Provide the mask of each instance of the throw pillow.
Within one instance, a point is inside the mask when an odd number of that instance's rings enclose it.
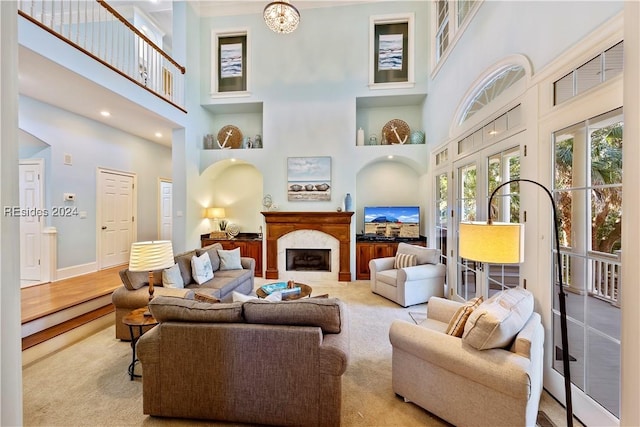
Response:
[[[257,299],[257,296],[253,295],[246,295],[236,291],[232,291],[232,301],[235,302],[244,302],[249,301],[255,299]]]
[[[194,295],[194,299],[197,301],[211,303],[219,303],[220,301],[219,299],[212,296],[196,293]]]
[[[218,254],[220,258],[220,270],[233,270],[242,269],[241,261],[240,248],[236,248],[232,250],[224,250],[218,249]]]
[[[480,297],[474,298],[470,300],[460,307],[457,310],[451,319],[446,330],[446,334],[458,337],[462,337],[464,331],[464,327],[470,314],[481,304],[484,298],[481,295]]]
[[[462,341],[479,350],[505,347],[511,343],[533,313],[534,303],[533,295],[523,288],[519,287],[505,290],[493,296],[483,303],[470,315],[464,328]]]
[[[162,281],[163,287],[172,288],[184,288],[184,282],[181,273],[180,269],[177,263],[171,267],[163,270],[162,275]]]
[[[197,284],[201,285],[214,277],[211,263],[209,257],[208,253],[206,252],[199,256],[194,255],[191,260],[192,268],[192,273],[193,277]]]
[[[395,257],[394,268],[397,269],[408,267],[417,266],[417,258],[415,254],[397,253]]]
[[[255,295],[247,295],[240,293],[236,291],[232,291],[232,302],[243,302],[255,300],[261,300]],[[282,300],[282,295],[280,291],[274,292],[263,299],[263,301],[267,301],[271,302],[280,301]]]

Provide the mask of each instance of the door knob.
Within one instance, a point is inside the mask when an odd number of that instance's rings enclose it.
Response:
[[[102,226],[102,228],[101,226],[102,230],[106,230],[107,228],[107,226]]]

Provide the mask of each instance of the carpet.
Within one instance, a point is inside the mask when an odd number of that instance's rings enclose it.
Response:
[[[142,413],[142,379],[130,381],[127,371],[131,356],[130,344],[116,339],[113,325],[75,344],[23,368],[23,386],[24,426],[131,426],[228,425],[232,424],[148,417]],[[343,379],[342,426],[448,426],[449,424],[415,405],[404,401],[393,393],[391,386],[391,347],[388,337],[389,326],[395,318],[414,323],[409,311],[426,313],[426,304],[407,308],[403,308],[371,292],[367,281],[350,282],[325,282],[312,284],[315,294],[327,293],[346,302],[349,310],[351,330],[351,358]],[[256,286],[262,285],[263,281],[256,281]]]

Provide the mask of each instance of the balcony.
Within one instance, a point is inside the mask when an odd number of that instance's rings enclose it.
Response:
[[[184,93],[184,83],[185,67],[179,64],[103,0],[76,1],[70,0],[19,0],[18,5],[19,15],[30,21],[134,83],[179,109],[185,112]]]

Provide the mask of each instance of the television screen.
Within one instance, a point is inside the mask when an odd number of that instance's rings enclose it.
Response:
[[[386,207],[372,206],[364,208],[364,232],[366,236],[371,236],[391,238],[420,238],[420,208],[417,206],[388,206]]]

